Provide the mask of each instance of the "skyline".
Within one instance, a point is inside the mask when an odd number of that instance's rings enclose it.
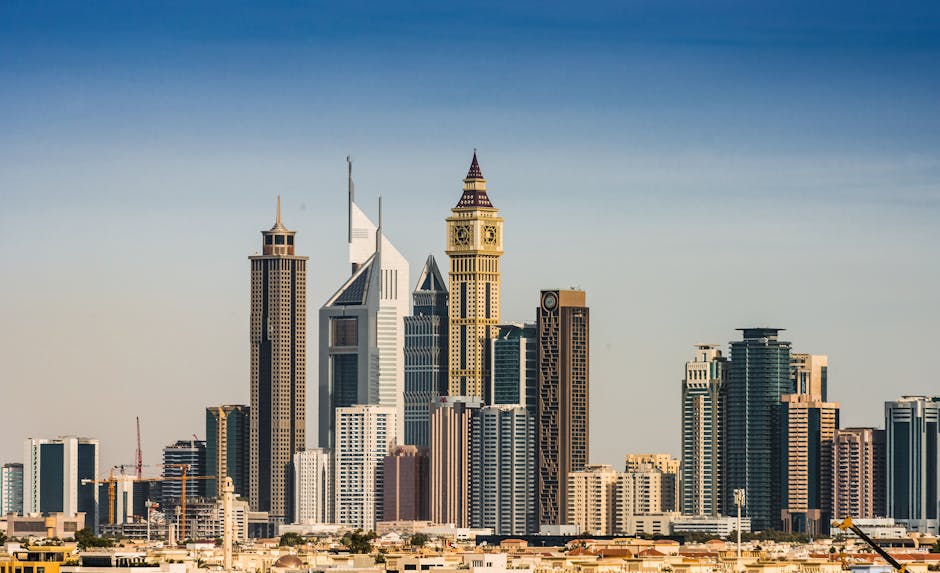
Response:
[[[935,6],[863,7],[843,14],[836,8],[694,8],[672,21],[667,9],[638,5],[591,12],[559,7],[541,12],[482,4],[474,10],[423,5],[381,12],[393,25],[380,26],[378,16],[314,6],[278,16],[248,5],[244,14],[137,7],[126,13],[117,3],[101,5],[102,18],[87,8],[62,5],[58,19],[29,6],[0,6],[0,79],[7,88],[0,93],[0,237],[4,294],[0,307],[0,354],[8,400],[21,406],[5,414],[12,429],[0,439],[0,462],[21,461],[23,439],[76,433],[101,440],[102,467],[133,461],[133,417],[141,416],[145,462],[155,463],[163,446],[203,429],[205,406],[248,402],[248,258],[273,220],[275,196],[283,196],[285,225],[297,232],[297,252],[310,257],[308,321],[346,275],[345,154],[352,153],[358,200],[374,220],[376,196],[384,195],[384,231],[411,263],[410,287],[429,252],[444,261],[445,218],[457,200],[472,148],[478,146],[491,200],[505,219],[502,322],[533,321],[541,288],[581,286],[592,310],[591,462],[619,465],[625,452],[679,452],[679,397],[683,368],[698,342],[728,343],[742,326],[778,326],[796,351],[830,356],[830,399],[842,403],[843,425],[883,425],[883,403],[905,394],[931,394],[932,329],[940,317],[937,247],[940,241],[940,119],[936,114],[940,45]],[[625,402],[627,395],[646,386],[655,413]],[[45,389],[61,397],[54,404],[36,403]],[[639,435],[649,423],[662,423],[664,433]],[[308,361],[317,359],[316,335],[310,332]]]

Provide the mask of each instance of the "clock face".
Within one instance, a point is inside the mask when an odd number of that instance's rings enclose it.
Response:
[[[483,230],[483,240],[485,244],[490,245],[495,245],[497,242],[497,231],[495,226],[486,226]]]
[[[553,293],[549,292],[544,295],[542,300],[543,308],[546,310],[550,311],[554,310],[557,306],[557,296]]]
[[[464,225],[454,227],[453,237],[455,245],[469,245],[471,238],[471,227]]]

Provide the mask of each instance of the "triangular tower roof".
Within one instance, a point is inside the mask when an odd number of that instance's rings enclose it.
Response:
[[[478,207],[493,209],[494,207],[490,201],[486,192],[486,180],[483,176],[477,157],[476,149],[474,153],[468,173],[464,181],[463,193],[455,208],[480,208]]]
[[[360,306],[365,305],[368,299],[369,288],[372,283],[370,279],[371,277],[373,264],[375,260],[375,254],[362,264],[352,275],[328,300],[324,306],[326,307],[347,306]]]
[[[447,287],[440,272],[433,255],[429,255],[419,277],[415,291],[416,294],[420,292],[447,292]]]

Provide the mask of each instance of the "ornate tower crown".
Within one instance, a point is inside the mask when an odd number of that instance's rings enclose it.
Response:
[[[487,195],[486,190],[486,180],[483,176],[477,158],[476,150],[474,150],[472,161],[467,175],[464,181],[463,193],[455,208],[494,208]]]

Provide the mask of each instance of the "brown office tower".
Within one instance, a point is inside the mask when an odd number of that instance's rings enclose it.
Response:
[[[262,255],[251,256],[250,371],[251,397],[249,431],[250,438],[249,495],[251,511],[268,511],[270,520],[277,523],[289,522],[293,516],[292,458],[294,453],[305,450],[306,356],[306,257],[295,255],[295,232],[285,228],[281,221],[280,202],[278,198],[276,224],[268,231],[262,231]]]
[[[497,335],[500,315],[500,258],[503,253],[502,232],[502,219],[488,198],[485,182],[475,152],[470,168],[464,181],[463,194],[447,220],[447,253],[450,258],[449,287],[449,366],[447,394],[451,396],[469,396],[482,398],[490,377],[488,361],[489,340]]]
[[[469,480],[471,412],[482,405],[479,399],[474,397],[454,397],[442,396],[432,408],[430,423],[430,494],[429,517],[432,522],[441,524],[452,523],[459,527],[469,527],[469,515],[470,491]]]
[[[383,521],[407,521],[428,520],[428,459],[427,452],[412,445],[402,445],[395,448],[390,455],[386,456],[383,463]]]
[[[848,428],[835,431],[833,451],[833,519],[885,517],[886,513],[885,496],[886,487],[885,476],[885,431],[873,428]]]
[[[587,466],[589,449],[588,433],[589,381],[589,310],[586,306],[586,292],[578,290],[543,290],[541,294],[541,303],[537,312],[538,366],[537,426],[538,474],[537,487],[539,525],[559,525],[565,523],[568,512],[567,501],[569,472],[581,471]]]

